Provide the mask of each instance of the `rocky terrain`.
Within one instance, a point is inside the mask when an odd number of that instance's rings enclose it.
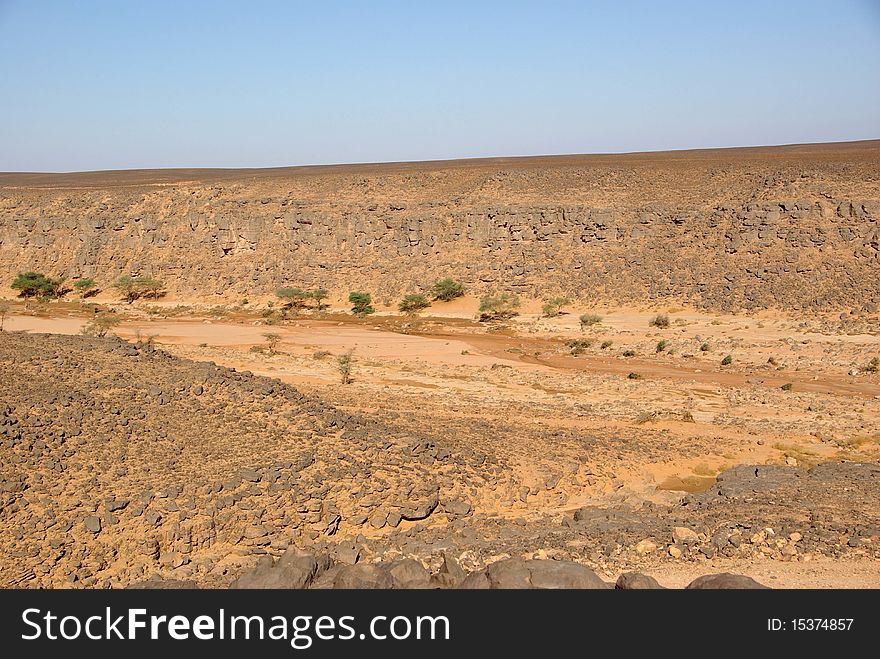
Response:
[[[708,574],[715,559],[796,562],[835,560],[876,561],[880,556],[880,468],[872,463],[829,461],[812,468],[745,464],[722,472],[708,489],[657,501],[633,495],[609,470],[644,460],[644,451],[677,454],[682,448],[649,441],[641,451],[622,437],[598,432],[567,437],[539,426],[501,434],[501,442],[482,441],[479,426],[472,434],[429,423],[406,423],[403,415],[350,413],[272,378],[173,356],[146,341],[0,332],[0,491],[0,574],[6,587],[121,587],[140,584],[258,587],[531,587],[602,586],[635,569],[650,573],[671,562],[703,564]],[[538,464],[549,470],[537,482],[524,469]],[[546,447],[540,460],[523,459],[539,444]],[[620,587],[636,587],[644,577],[628,576]],[[488,416],[486,439],[501,428]],[[585,453],[580,461],[570,454],[573,445]]]
[[[607,156],[578,156],[262,170],[173,170],[158,172],[104,172],[66,175],[0,174],[0,280],[29,269],[67,277],[94,277],[105,286],[122,274],[148,275],[165,281],[171,295],[213,301],[272,294],[279,286],[325,287],[340,299],[356,288],[386,298],[427,289],[437,279],[448,276],[463,281],[473,295],[507,289],[535,299],[562,293],[583,301],[634,304],[675,301],[713,310],[784,309],[876,311],[880,298],[880,142]]]
[[[184,170],[0,175],[0,351],[0,587],[477,588],[550,587],[880,587],[880,141],[837,144],[605,156],[573,156],[256,170]],[[11,278],[26,270],[97,280],[97,295],[18,299]],[[396,312],[401,294],[422,292],[445,276],[462,281],[465,295],[410,314]],[[161,279],[167,296],[123,301],[111,282],[125,274]],[[518,293],[523,301],[513,318],[480,319],[480,295],[501,291]],[[274,293],[281,286],[330,289],[325,305],[284,308]],[[351,290],[371,291],[376,314],[355,318],[347,298]],[[569,298],[547,312],[541,303],[561,293]],[[107,337],[95,337],[95,319],[104,320]]]

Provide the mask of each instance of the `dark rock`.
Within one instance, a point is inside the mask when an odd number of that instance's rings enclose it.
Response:
[[[443,553],[443,561],[437,573],[432,576],[431,581],[436,587],[445,588],[451,588],[456,586],[464,580],[467,575],[455,559]]]
[[[688,585],[685,589],[767,589],[769,588],[747,576],[726,573],[706,575],[697,578]]]
[[[370,564],[358,564],[344,567],[338,571],[333,581],[333,589],[388,589],[393,587],[393,581],[388,571],[376,565]]]
[[[392,564],[387,568],[392,578],[394,588],[402,589],[425,588],[429,586],[431,575],[419,562],[411,558],[405,558]]]
[[[639,573],[633,572],[629,572],[620,575],[615,585],[615,589],[620,589],[624,590],[631,589],[665,589],[653,577]]]
[[[307,588],[318,573],[319,563],[314,554],[292,546],[273,564],[258,565],[253,571],[242,574],[230,587],[237,589],[300,589]]]
[[[100,532],[102,526],[100,518],[96,516],[87,516],[84,520],[84,524],[87,530],[91,532],[96,534]]]

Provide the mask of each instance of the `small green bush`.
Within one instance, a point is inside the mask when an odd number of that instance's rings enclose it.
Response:
[[[880,371],[880,358],[874,357],[863,367],[862,371],[869,373],[875,373]]]
[[[614,341],[610,340],[606,340],[601,343],[601,349],[606,349],[611,347]]]
[[[786,383],[781,386],[782,391],[791,391],[793,388],[793,384],[791,383]]]
[[[636,356],[636,352],[635,351],[631,349],[626,349],[622,354],[623,357],[632,357]]]
[[[668,344],[666,340],[660,340],[656,345],[655,351],[656,353],[660,353],[666,350]]]
[[[348,299],[352,306],[352,312],[357,316],[361,317],[375,313],[375,310],[372,305],[372,298],[370,293],[360,292],[351,292]]]
[[[341,384],[349,384],[351,381],[351,374],[353,362],[353,351],[350,350],[337,357],[337,364],[341,379]]]
[[[430,301],[423,294],[410,294],[405,296],[398,305],[398,311],[409,314],[415,314],[431,305]]]
[[[602,320],[602,316],[595,314],[590,313],[586,313],[579,316],[580,324],[582,329],[586,327],[594,325],[600,323]]]
[[[109,331],[111,329],[119,324],[122,320],[114,313],[104,312],[98,314],[82,327],[80,333],[85,336],[96,337],[105,337]]]
[[[451,278],[445,278],[436,282],[432,288],[432,293],[435,300],[442,301],[450,301],[463,295],[465,290],[464,286]]]
[[[668,328],[670,325],[670,320],[668,315],[664,314],[658,314],[653,317],[649,322],[650,326],[661,328]]]
[[[733,361],[733,359],[731,355],[727,355],[722,359],[721,364],[722,366],[726,366],[731,364]]]
[[[518,296],[512,293],[506,292],[496,296],[485,296],[481,298],[479,309],[481,321],[487,321],[505,319],[515,316],[520,305],[520,300]]]
[[[593,340],[574,339],[567,342],[566,346],[570,349],[571,355],[576,356],[580,355],[593,345]]]
[[[705,342],[701,344],[700,348],[699,348],[701,352],[707,352],[711,349],[709,343]]]
[[[627,377],[628,379],[635,380],[642,379],[642,375],[638,373],[632,372],[630,372]]]

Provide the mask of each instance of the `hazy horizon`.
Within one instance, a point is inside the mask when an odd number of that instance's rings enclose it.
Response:
[[[588,154],[605,154],[860,141],[880,138],[880,2],[868,0],[761,3],[754,0],[731,6],[680,1],[659,6],[649,2],[447,3],[438,7],[391,1],[369,5],[333,1],[317,7],[305,3],[161,2],[139,5],[94,0],[78,3],[0,0],[0,56],[6,63],[6,98],[0,109],[0,171],[41,173],[142,169],[255,168]]]

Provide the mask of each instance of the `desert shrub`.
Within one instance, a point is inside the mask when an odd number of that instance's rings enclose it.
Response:
[[[605,349],[609,348],[613,345],[613,341],[611,340],[606,340],[601,343],[601,349]]]
[[[876,373],[880,368],[880,358],[874,357],[864,366],[862,370],[867,373]]]
[[[274,333],[263,333],[262,335],[266,343],[266,351],[269,356],[276,354],[276,349],[281,339],[281,335]]]
[[[627,377],[628,379],[635,380],[642,379],[642,375],[638,373],[634,372],[630,372]]]
[[[636,354],[635,350],[630,349],[626,349],[622,354],[623,357],[634,357]]]
[[[398,305],[399,312],[410,314],[414,314],[430,306],[430,302],[425,295],[419,294],[410,294],[405,296]]]
[[[731,364],[733,360],[732,356],[731,355],[727,355],[722,359],[721,364],[722,366],[726,366]]]
[[[774,366],[778,366],[778,362],[775,357],[771,356],[767,359],[767,363]]]
[[[654,327],[663,328],[668,328],[670,325],[670,320],[668,315],[664,314],[657,314],[649,321],[649,325]]]
[[[164,284],[160,281],[150,277],[142,276],[134,277],[127,275],[123,275],[114,282],[113,287],[117,289],[123,297],[129,304],[140,298],[150,298],[157,299],[165,294],[164,289]]]
[[[700,348],[699,348],[701,352],[707,352],[711,349],[709,343],[705,342],[701,344]]]
[[[545,302],[542,308],[544,317],[556,317],[564,313],[563,308],[572,301],[566,297],[555,297]]]
[[[37,272],[30,271],[23,273],[19,273],[13,281],[11,286],[14,290],[18,290],[21,297],[28,298],[37,296],[47,298],[60,298],[68,291],[63,288],[63,278],[53,278]]]
[[[594,325],[600,323],[603,317],[596,314],[589,313],[585,313],[579,317],[580,323],[582,329],[586,327]]]
[[[284,309],[301,309],[306,307],[308,302],[311,298],[310,292],[297,287],[284,287],[276,290],[276,295],[284,304]]]
[[[682,414],[682,421],[685,422],[689,423],[693,423],[696,421],[695,420],[691,411],[687,410],[685,410]]]
[[[451,278],[444,278],[436,282],[432,288],[432,293],[435,300],[444,301],[450,301],[464,294],[464,286]]]
[[[331,355],[332,353],[329,351],[323,350],[314,352],[312,356],[314,360],[322,360]]]
[[[372,305],[372,298],[370,293],[360,292],[350,292],[348,299],[352,306],[352,313],[361,317],[374,313],[375,311]]]
[[[104,312],[98,314],[82,327],[80,333],[85,336],[98,337],[105,337],[110,330],[122,321],[115,313]]]
[[[794,388],[792,383],[787,383],[780,386],[781,390],[786,391],[790,391]]]
[[[349,384],[351,381],[351,374],[353,362],[353,352],[350,350],[337,357],[337,366],[340,373],[341,381],[342,384]]]
[[[577,356],[581,354],[587,350],[593,344],[592,340],[575,339],[567,342],[566,345],[570,350],[570,351],[573,356]]]
[[[73,289],[83,298],[91,297],[97,294],[99,291],[97,283],[93,278],[85,277],[73,281]]]
[[[244,298],[239,302],[240,306],[246,306],[249,304],[249,300],[248,298]]]
[[[515,294],[506,292],[496,296],[485,296],[481,298],[479,309],[481,321],[487,321],[505,319],[515,316],[520,305],[520,298]]]
[[[656,344],[655,351],[656,353],[660,353],[666,350],[668,344],[666,340],[661,340]]]

